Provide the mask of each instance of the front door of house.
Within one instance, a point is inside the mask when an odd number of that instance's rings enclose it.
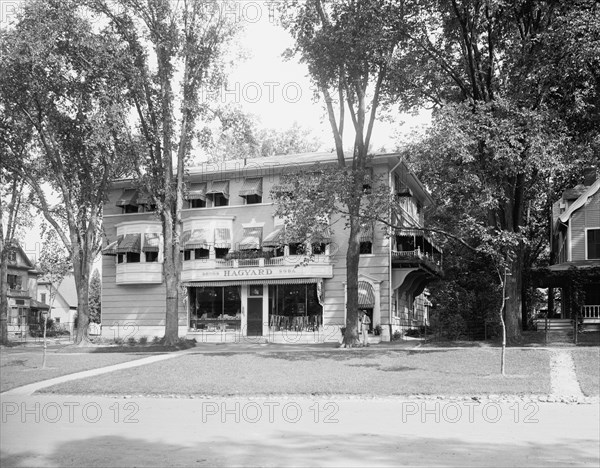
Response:
[[[262,336],[263,324],[263,285],[250,285],[249,290],[247,308],[248,312],[247,319],[247,336]]]

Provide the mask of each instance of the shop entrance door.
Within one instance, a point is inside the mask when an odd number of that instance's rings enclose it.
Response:
[[[249,293],[247,307],[248,312],[247,319],[247,336],[262,336],[263,324],[263,308],[262,285],[258,285],[256,286],[249,286]]]

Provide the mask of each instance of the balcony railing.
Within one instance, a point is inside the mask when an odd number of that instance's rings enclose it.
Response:
[[[307,262],[311,264],[319,263],[323,264],[327,264],[331,263],[331,257],[327,255],[316,255],[311,258],[303,255],[297,256],[287,256],[268,258],[238,259],[233,260],[217,259],[204,259],[188,260],[184,261],[182,270],[185,271],[200,269],[225,269],[236,268],[259,267],[282,266],[289,266],[300,265]]]
[[[440,256],[425,252],[424,252],[419,249],[408,251],[392,251],[392,261],[398,263],[407,263],[415,261],[420,261],[428,265],[437,271],[441,271],[442,265]]]
[[[581,307],[582,311],[582,314],[581,314],[583,318],[600,318],[600,305],[585,305]]]
[[[11,297],[27,298],[31,296],[29,296],[29,291],[26,289],[15,289],[9,288],[7,295]]]

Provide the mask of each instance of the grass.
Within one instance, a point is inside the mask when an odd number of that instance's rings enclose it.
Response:
[[[345,394],[382,396],[423,394],[428,395],[529,394],[548,393],[550,389],[548,352],[541,350],[507,350],[507,377],[500,376],[500,349],[494,348],[449,350],[431,349],[421,351],[399,350],[359,350],[275,352],[265,351],[251,353],[233,352],[197,352],[180,356],[176,359],[66,383],[47,388],[44,392],[68,394],[150,394],[217,395],[329,394]]]
[[[47,356],[46,369],[41,369],[42,359],[42,347],[28,348],[15,347],[13,348],[3,348],[0,352],[0,392],[39,381],[77,372],[111,365],[138,359],[146,355],[142,353],[108,353],[96,354],[92,353],[93,348],[75,348],[63,353],[61,349],[48,349]]]
[[[597,348],[579,348],[573,350],[572,353],[573,360],[575,364],[576,375],[583,393],[587,396],[598,396],[600,393],[600,350]]]

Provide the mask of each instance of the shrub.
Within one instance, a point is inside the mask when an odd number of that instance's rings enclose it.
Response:
[[[123,338],[117,337],[113,340],[115,344],[120,346],[124,344],[124,342]]]
[[[148,340],[149,339],[145,336],[143,336],[139,338],[139,344],[142,345],[146,345]]]
[[[158,336],[154,336],[152,340],[152,343],[155,344],[159,344],[161,340]]]
[[[381,335],[382,329],[381,325],[376,325],[373,330],[374,335],[377,336]]]
[[[135,346],[136,344],[136,339],[134,337],[130,337],[128,340],[128,345],[131,346]]]
[[[392,341],[397,341],[402,339],[402,334],[399,330],[395,330],[392,336]]]

